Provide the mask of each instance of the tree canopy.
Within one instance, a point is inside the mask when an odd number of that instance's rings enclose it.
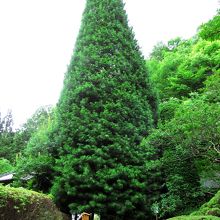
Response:
[[[57,108],[58,112],[57,147],[61,146],[59,159],[57,165],[58,175],[53,190],[56,197],[62,200],[66,197],[66,201],[73,212],[99,212],[104,219],[133,217],[135,219],[143,219],[146,213],[150,213],[150,202],[154,196],[148,197],[148,192],[153,191],[155,187],[152,181],[157,172],[151,176],[149,170],[154,168],[142,159],[147,158],[149,153],[140,146],[141,141],[153,127],[157,117],[157,104],[156,97],[151,86],[143,57],[140,52],[132,30],[128,25],[127,16],[124,10],[124,6],[121,0],[110,1],[106,0],[88,0],[83,16],[80,32],[75,47],[73,56],[64,80],[64,85]]]

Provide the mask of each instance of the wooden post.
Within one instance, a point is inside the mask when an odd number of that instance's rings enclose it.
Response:
[[[90,214],[86,213],[82,213],[82,220],[89,220],[90,216]]]

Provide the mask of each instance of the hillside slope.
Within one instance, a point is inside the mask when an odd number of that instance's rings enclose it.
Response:
[[[181,216],[168,219],[171,220],[215,220],[220,219],[220,190],[219,190],[212,199],[208,202],[204,204],[200,207],[198,211],[193,212],[191,215],[187,216]]]

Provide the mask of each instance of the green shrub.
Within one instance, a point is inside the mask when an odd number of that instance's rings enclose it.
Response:
[[[20,220],[28,220],[32,219],[39,220],[59,220],[68,219],[68,217],[63,215],[56,207],[52,201],[51,197],[43,194],[28,190],[21,188],[14,188],[0,185],[0,220],[9,220],[13,219]]]

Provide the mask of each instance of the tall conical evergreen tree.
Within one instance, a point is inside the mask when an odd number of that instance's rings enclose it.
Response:
[[[140,145],[141,140],[147,135],[156,118],[156,99],[152,90],[146,70],[145,63],[131,29],[128,25],[127,17],[122,0],[87,0],[80,31],[75,47],[73,56],[64,80],[64,87],[57,107],[58,111],[58,119],[57,142],[61,148],[57,168],[59,174],[52,189],[58,201],[63,204],[68,204],[72,212],[93,212],[100,213],[103,219],[146,219],[146,215],[150,216],[150,206],[155,188],[151,175],[152,163],[146,163],[150,153],[143,149]]]

